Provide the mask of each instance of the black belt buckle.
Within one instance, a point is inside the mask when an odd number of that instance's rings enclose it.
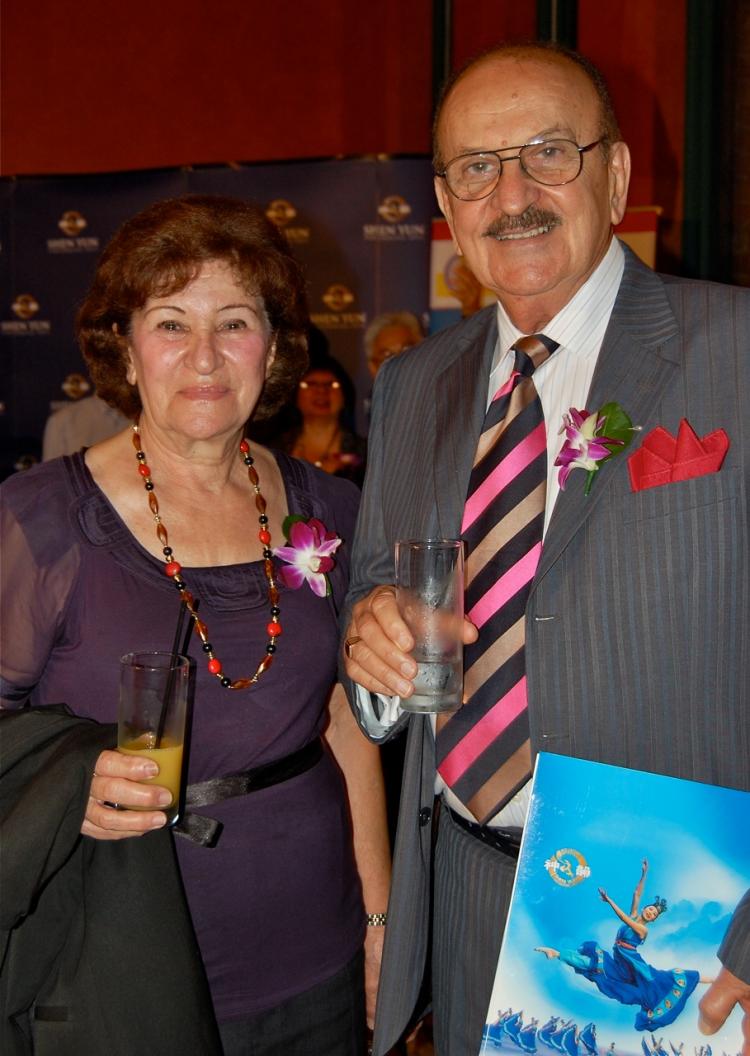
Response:
[[[480,841],[498,850],[502,853],[516,860],[518,859],[521,842],[522,830],[511,831],[470,822],[452,809],[448,808],[452,819],[458,826]]]

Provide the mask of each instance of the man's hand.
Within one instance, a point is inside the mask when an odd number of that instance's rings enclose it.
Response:
[[[415,689],[411,681],[417,673],[417,664],[409,654],[414,646],[414,640],[397,607],[395,586],[381,584],[353,606],[351,621],[345,635],[346,654],[345,669],[349,678],[371,692],[408,698]],[[476,627],[465,618],[463,628],[463,643],[468,644],[477,640],[478,634]]]
[[[740,1056],[750,1056],[750,984],[745,983],[723,966],[717,977],[700,1001],[698,1027],[702,1034],[712,1035],[721,1028],[736,1005],[745,1012],[742,1022],[743,1044]]]

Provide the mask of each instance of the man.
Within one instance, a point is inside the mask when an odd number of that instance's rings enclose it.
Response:
[[[749,790],[750,784],[750,568],[748,510],[750,443],[745,404],[750,380],[750,291],[656,276],[612,237],[625,209],[631,162],[600,76],[578,55],[537,45],[500,48],[476,60],[447,87],[436,120],[436,192],[458,251],[498,302],[383,367],[375,390],[370,454],[346,613],[346,674],[360,724],[374,740],[384,740],[408,722],[398,703],[413,692],[412,642],[393,597],[393,543],[400,537],[457,537],[463,531],[470,551],[475,491],[484,463],[520,421],[542,411],[546,432],[535,426],[532,468],[542,476],[520,503],[527,510],[522,531],[537,531],[540,538],[517,556],[523,587],[508,589],[499,616],[523,598],[516,620],[495,640],[483,615],[464,625],[464,645],[491,669],[450,720],[411,715],[374,1048],[382,1056],[415,1013],[430,941],[435,1038],[438,1056],[467,1056],[478,1051],[510,893],[533,756],[538,749]],[[631,451],[658,425],[675,436],[684,417],[700,438],[723,428],[730,445],[719,471],[634,492],[625,453],[597,466],[590,494],[584,494],[585,474],[573,471],[562,492],[555,462],[564,438],[557,434],[570,407],[595,411],[614,400],[638,428]],[[750,1012],[750,898],[744,899],[722,948],[723,972],[705,996],[704,1026],[713,1028],[736,1002]],[[489,531],[488,569],[514,546],[517,507]],[[509,670],[509,691],[482,713],[477,700]],[[488,422],[501,403],[509,423]],[[513,418],[517,390],[525,413]],[[486,570],[478,565],[466,595]]]
[[[406,311],[381,313],[373,319],[366,330],[364,339],[368,369],[373,380],[384,362],[421,342],[423,335],[419,321],[413,313]]]

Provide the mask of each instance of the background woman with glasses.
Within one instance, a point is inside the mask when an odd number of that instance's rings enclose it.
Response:
[[[316,356],[312,354],[310,367],[299,383],[295,398],[296,424],[282,436],[280,445],[283,450],[330,473],[353,481],[360,486],[364,476],[366,456],[366,441],[354,432],[354,412],[356,397],[352,380],[337,360],[327,354]]]

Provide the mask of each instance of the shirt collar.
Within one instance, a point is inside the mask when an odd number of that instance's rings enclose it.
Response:
[[[587,356],[597,354],[613,308],[624,270],[625,255],[618,239],[613,236],[607,251],[598,266],[569,302],[550,321],[544,328],[544,334],[576,355]],[[513,345],[523,334],[511,322],[502,304],[497,302],[498,342],[493,359],[493,369],[498,366]]]

